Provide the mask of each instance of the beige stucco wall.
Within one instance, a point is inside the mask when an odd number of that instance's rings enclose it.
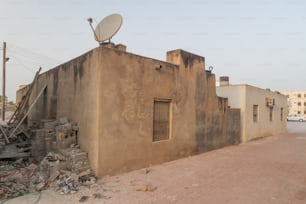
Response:
[[[227,99],[216,96],[215,75],[205,71],[205,58],[180,50],[175,50],[167,53],[167,62],[149,58],[137,55],[109,47],[101,46],[81,56],[40,75],[31,98],[30,103],[45,83],[49,86],[30,116],[28,120],[47,118],[57,118],[65,116],[79,123],[78,142],[83,150],[88,152],[91,165],[98,176],[111,175],[156,164],[194,154],[207,151],[240,142],[240,114],[239,110],[227,108]],[[169,140],[153,142],[153,104],[155,98],[171,100],[171,135]],[[18,99],[24,93],[23,89],[18,91]],[[155,68],[161,66],[161,70]]]
[[[217,87],[217,95],[228,98],[228,103],[232,108],[241,108],[241,141],[244,142],[257,138],[273,135],[281,133],[286,132],[286,123],[287,103],[286,96],[278,93],[248,85],[231,85],[227,86]],[[273,108],[273,119],[274,120],[270,121],[269,112],[269,108],[266,104],[266,98],[275,99],[275,104]],[[258,105],[258,122],[253,122],[253,105]],[[281,108],[283,108],[283,117],[281,120]]]
[[[161,61],[107,48],[101,48],[102,65],[100,78],[99,113],[100,117],[99,122],[99,166],[98,175],[113,174],[156,164],[231,144],[238,143],[232,135],[240,135],[239,131],[236,132],[227,127],[227,118],[230,113],[223,112],[227,105],[227,101],[216,96],[215,83],[215,78],[213,74],[206,74],[204,58],[181,50],[175,50],[167,53],[167,62]],[[171,100],[171,135],[169,140],[152,142],[153,134],[153,103],[155,98]],[[157,70],[158,65],[163,68]]]
[[[246,130],[245,126],[246,116],[246,86],[225,86],[221,87],[217,87],[216,90],[217,95],[223,97],[228,98],[228,105],[232,108],[239,108],[240,110],[240,114],[241,122],[240,120],[241,136],[241,141],[246,141]]]

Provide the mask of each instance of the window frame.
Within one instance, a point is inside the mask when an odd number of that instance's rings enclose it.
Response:
[[[153,103],[153,117],[152,136],[152,142],[168,141],[171,139],[172,123],[172,100],[170,99],[166,99],[154,98]],[[168,117],[167,117],[166,121],[161,121],[161,117],[160,119],[162,113],[157,113],[158,109],[159,111],[162,105],[161,104],[165,104],[166,103],[168,107],[166,108],[168,109],[167,113]],[[161,128],[166,124],[162,124],[166,122],[167,123],[166,128],[168,129],[164,132],[167,132],[167,135],[158,135],[156,128]],[[157,114],[159,114],[159,119],[156,118]],[[161,132],[165,131],[163,130],[159,131]],[[159,105],[160,103],[160,107],[158,107]]]

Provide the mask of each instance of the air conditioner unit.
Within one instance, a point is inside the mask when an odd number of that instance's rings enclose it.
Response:
[[[273,107],[275,104],[275,99],[267,98],[266,99],[266,105],[269,107]]]

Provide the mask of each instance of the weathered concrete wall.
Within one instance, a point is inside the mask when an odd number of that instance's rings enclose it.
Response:
[[[204,58],[181,50],[175,50],[167,53],[167,62],[157,60],[136,55],[115,49],[101,46],[91,51],[54,69],[40,75],[39,79],[31,98],[31,102],[43,85],[47,83],[48,87],[29,119],[54,118],[65,116],[79,123],[79,143],[83,149],[89,153],[90,162],[98,176],[123,172],[143,167],[218,148],[224,146],[239,143],[240,137],[239,127],[240,111],[227,109],[227,99],[216,97],[215,82],[215,76],[204,70],[205,64]],[[161,141],[153,142],[153,111],[154,99],[167,99],[171,101],[170,112],[170,139]]]
[[[254,139],[286,132],[286,119],[287,107],[286,96],[272,91],[259,88],[248,85],[232,85],[228,86],[217,87],[217,95],[228,98],[229,102],[229,106],[233,108],[241,108],[241,141],[244,142]],[[266,98],[275,99],[275,104],[273,108],[273,119],[274,120],[270,121],[269,112],[269,108],[266,104]],[[258,105],[258,121],[256,122],[253,121],[253,105]],[[281,107],[283,110],[283,117],[281,120]]]
[[[98,175],[113,174],[147,166],[214,149],[227,145],[239,143],[240,137],[239,127],[234,130],[234,123],[239,125],[240,112],[227,110],[227,100],[218,98],[215,91],[215,75],[205,72],[204,58],[181,50],[172,51],[167,53],[167,59],[168,63],[138,56],[101,47],[103,62],[101,76],[102,80],[100,96],[100,123],[104,128],[99,129],[100,142],[99,155],[99,164],[103,167],[99,170]],[[170,99],[172,103],[171,109],[172,115],[170,140],[152,142],[153,126],[153,103],[155,98],[164,99]],[[163,67],[159,70],[154,69],[159,65]],[[239,120],[231,119],[235,117]]]
[[[97,171],[98,145],[97,141],[98,137],[97,131],[98,129],[97,96],[99,92],[98,85],[99,78],[97,76],[100,70],[100,63],[99,58],[96,57],[96,50],[93,50],[85,54],[46,72],[40,75],[37,82],[34,87],[30,99],[30,105],[46,83],[47,88],[35,106],[28,118],[30,120],[34,120],[67,117],[77,122],[80,127],[78,141],[82,149],[88,152],[90,162],[94,170]],[[17,98],[20,99],[22,94],[25,94],[26,90],[25,88],[17,91]]]

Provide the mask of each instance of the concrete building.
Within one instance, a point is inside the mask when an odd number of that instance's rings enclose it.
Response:
[[[288,106],[288,115],[298,114],[306,116],[306,90],[295,90],[293,91],[282,91],[281,93],[287,96]]]
[[[220,77],[220,85],[217,89],[217,95],[228,98],[228,105],[232,108],[240,108],[241,112],[241,141],[244,142],[258,138],[286,132],[286,123],[287,103],[286,96],[281,94],[278,92],[273,92],[268,89],[263,89],[249,85],[245,84],[237,85],[230,85],[228,77]]]
[[[229,145],[240,143],[240,110],[228,108],[227,99],[216,96],[215,75],[209,71],[205,71],[205,58],[182,50],[175,50],[167,53],[167,62],[140,56],[125,51],[125,46],[108,44],[94,49],[70,61],[39,75],[30,98],[30,104],[44,85],[48,85],[46,89],[29,116],[28,121],[33,120],[66,117],[77,122],[79,127],[78,142],[83,150],[87,151],[92,168],[98,176],[109,175],[141,168]],[[26,93],[26,87],[17,91],[17,101]]]

